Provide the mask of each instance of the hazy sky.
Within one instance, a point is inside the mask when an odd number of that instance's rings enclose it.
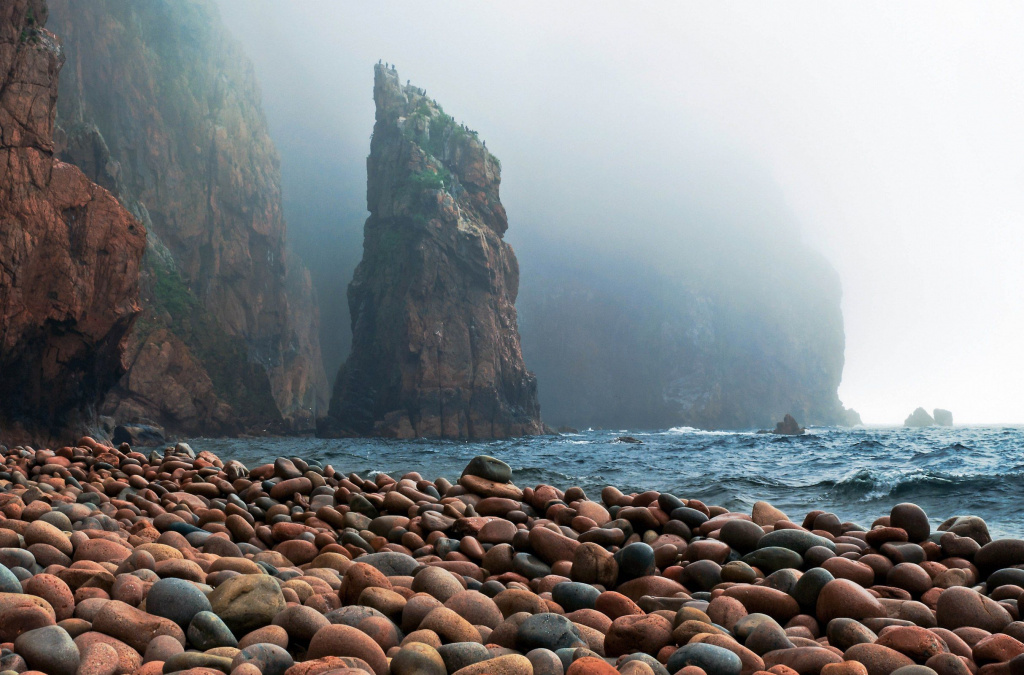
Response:
[[[714,3],[487,2],[323,2],[307,0],[219,0],[224,18],[255,61],[273,134],[323,157],[323,176],[305,187],[349,212],[332,227],[360,228],[365,160],[373,116],[371,64],[383,58],[479,133],[503,164],[502,198],[510,217],[509,241],[534,235],[567,246],[586,237],[613,242],[643,237],[654,243],[726,204],[764,236],[800,237],[826,255],[843,279],[847,350],[840,397],[869,423],[900,422],[916,406],[950,408],[958,422],[1024,422],[1024,39],[1024,4],[1007,2]],[[693,213],[671,208],[685,192]]]

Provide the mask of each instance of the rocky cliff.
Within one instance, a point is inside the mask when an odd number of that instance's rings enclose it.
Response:
[[[92,412],[93,406],[124,372],[123,357],[128,334],[139,312],[139,269],[146,238],[145,228],[106,190],[87,179],[81,170],[54,158],[53,132],[60,71],[63,61],[59,40],[45,28],[47,9],[44,0],[5,0],[0,7],[0,384],[0,441],[40,441],[79,431]]]
[[[821,256],[804,247],[790,244],[763,251],[757,243],[734,239],[721,260],[707,247],[696,247],[688,259],[680,253],[677,264],[665,267],[579,246],[570,264],[559,250],[536,245],[529,248],[519,309],[524,352],[540,381],[540,399],[547,423],[581,428],[664,428],[687,426],[709,429],[770,428],[788,412],[805,424],[828,425],[854,423],[836,395],[844,365],[844,336],[839,278]]]
[[[328,389],[319,351],[316,304],[306,271],[287,255],[285,222],[282,215],[278,158],[267,129],[251,64],[221,24],[215,8],[208,2],[101,0],[86,2],[51,0],[52,27],[63,38],[68,62],[60,86],[58,143],[60,154],[110,190],[146,224],[150,233],[143,273],[143,315],[129,342],[129,370],[101,407],[120,422],[151,420],[183,433],[231,433],[247,429],[280,428],[282,418],[293,428],[311,428],[315,416],[326,409]]]
[[[457,438],[495,438],[542,433],[535,377],[525,368],[520,346],[515,304],[519,281],[519,267],[512,249],[502,238],[509,224],[499,198],[500,166],[474,132],[457,123],[419,88],[401,84],[396,70],[375,66],[374,94],[376,118],[367,165],[367,202],[370,213],[364,228],[364,253],[348,291],[353,334],[352,353],[339,372],[323,434],[371,434],[402,437]]]

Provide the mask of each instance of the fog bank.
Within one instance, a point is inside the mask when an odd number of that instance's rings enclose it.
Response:
[[[281,153],[286,211],[295,248],[318,277],[324,329],[323,348],[331,375],[347,350],[344,288],[359,257],[365,206],[365,163],[373,117],[371,64],[383,58],[479,133],[503,164],[502,198],[511,219],[508,235],[528,275],[530,248],[553,249],[570,261],[597,248],[667,270],[699,264],[710,246],[728,256],[730,239],[758,238],[779,246],[801,237],[826,254],[842,278],[847,360],[839,396],[869,423],[899,422],[916,406],[950,408],[957,422],[1008,422],[1024,420],[1024,352],[1018,346],[1023,326],[1024,162],[1023,6],[1009,3],[864,3],[856,5],[717,3],[713,5],[562,3],[477,4],[456,2],[384,4],[219,0],[224,19],[255,62],[271,131]]]

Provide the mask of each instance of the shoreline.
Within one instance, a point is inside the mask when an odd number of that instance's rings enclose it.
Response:
[[[964,515],[934,530],[923,509],[902,503],[864,529],[823,510],[792,519],[765,501],[742,513],[664,492],[623,493],[608,485],[597,494],[569,485],[515,486],[509,465],[487,456],[473,457],[456,483],[412,473],[367,479],[309,459],[283,458],[253,467],[181,444],[162,451],[110,448],[85,437],[74,449],[5,451],[0,482],[0,672],[95,673],[258,673],[376,675],[483,675],[611,675],[747,675],[768,669],[775,675],[886,675],[908,666],[901,675],[1018,675],[1024,672],[1024,628],[1017,605],[1024,587],[1024,539],[991,540],[986,523]]]

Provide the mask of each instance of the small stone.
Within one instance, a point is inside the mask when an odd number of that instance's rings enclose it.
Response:
[[[961,587],[953,587],[943,591],[939,597],[936,608],[936,621],[940,627],[952,630],[963,627],[971,627],[980,628],[991,633],[999,632],[1013,621],[1009,612],[996,602],[969,588]]]
[[[173,655],[164,664],[164,673],[183,671],[197,670],[205,675],[211,671],[215,672],[230,673],[232,660],[226,657],[192,651],[188,651]]]
[[[509,483],[511,480],[511,469],[508,464],[491,456],[481,455],[472,459],[464,470],[462,475],[475,476],[499,483]]]
[[[661,649],[671,643],[673,626],[669,620],[657,614],[629,615],[620,617],[614,620],[604,639],[604,648],[606,656],[614,657],[637,652],[642,652],[653,656],[658,654]]]
[[[789,521],[788,516],[782,511],[765,501],[757,501],[752,508],[752,521],[761,526],[774,525],[781,520],[785,521]]]
[[[174,655],[183,652],[184,648],[180,642],[169,636],[156,636],[146,647],[143,657],[144,662],[165,661]]]
[[[26,592],[46,600],[54,610],[55,618],[58,622],[72,617],[75,607],[75,603],[73,593],[66,583],[56,576],[49,574],[36,574],[26,581],[24,587]],[[19,593],[21,588],[19,583]]]
[[[883,617],[887,615],[885,610],[875,597],[870,594],[862,587],[851,581],[844,579],[836,579],[826,584],[820,591],[816,605],[816,613],[819,621],[826,623],[836,618],[850,618],[860,620],[873,617]]]
[[[53,525],[42,520],[35,520],[26,529],[24,533],[25,545],[30,546],[36,544],[45,544],[55,548],[66,556],[71,556],[74,552],[74,548],[69,538],[59,529]]]
[[[563,648],[586,646],[577,628],[567,619],[563,616],[551,613],[543,613],[530,616],[519,626],[516,637],[516,648],[523,653],[539,648],[548,649],[552,651]]]
[[[529,659],[519,654],[508,654],[476,663],[456,671],[451,675],[533,675],[533,669]]]
[[[552,590],[552,599],[563,608],[566,613],[582,609],[595,609],[597,599],[600,595],[600,591],[592,585],[575,582],[563,582],[556,585]]]
[[[490,652],[483,644],[472,642],[457,642],[438,646],[437,651],[444,661],[447,672],[452,673],[465,667],[491,658]]]
[[[614,555],[618,568],[618,583],[622,584],[635,579],[653,574],[655,570],[655,553],[651,546],[642,542],[636,542],[623,548]]]
[[[118,655],[118,673],[131,673],[138,669],[143,663],[143,656],[136,650],[122,641],[104,634],[93,631],[87,631],[77,636],[74,640],[83,656],[89,653],[92,648],[98,644],[104,644],[113,648]],[[166,640],[176,645],[178,651],[183,651],[183,646],[175,639],[168,636],[157,636],[149,645]]]
[[[425,567],[413,578],[412,591],[426,593],[436,598],[443,603],[456,594],[464,590],[462,584],[448,571],[439,567]]]
[[[423,643],[410,643],[400,648],[390,662],[390,675],[447,675],[447,670],[444,661],[436,649]]]
[[[602,659],[594,656],[582,656],[573,661],[566,671],[566,675],[619,675],[619,672],[611,665]]]
[[[910,542],[921,542],[928,538],[931,530],[927,514],[920,506],[912,503],[901,503],[892,508],[890,516],[890,523],[892,527],[900,528],[906,531]]]
[[[185,635],[181,628],[175,623],[165,618],[152,615],[119,601],[112,600],[105,603],[92,621],[94,630],[111,636],[124,642],[139,652],[145,651],[147,645],[154,638],[160,635],[168,635],[185,645]]]
[[[754,522],[740,519],[731,519],[719,531],[719,535],[722,541],[741,554],[746,554],[756,549],[759,541],[765,533],[761,526]]]
[[[208,611],[201,611],[194,616],[188,627],[187,636],[188,642],[201,651],[205,651],[219,647],[237,647],[238,642],[226,624],[215,613]]]
[[[331,656],[353,657],[360,658],[372,667],[376,675],[388,675],[388,664],[384,653],[380,646],[368,636],[357,629],[343,624],[337,624],[322,628],[312,639],[306,654],[308,659],[317,659],[322,657]]]
[[[792,529],[780,529],[766,534],[758,541],[758,548],[763,549],[769,547],[780,547],[790,549],[802,555],[810,548],[816,546],[823,546],[832,551],[836,550],[833,542],[825,538],[807,531]]]
[[[193,583],[179,578],[165,578],[154,583],[146,596],[146,611],[151,614],[169,619],[173,621],[184,629],[188,628],[195,615],[204,611],[213,611],[207,596]]]
[[[231,661],[231,667],[232,671],[244,664],[249,664],[257,667],[262,675],[282,675],[295,664],[293,658],[282,646],[266,643],[250,645],[237,653]]]
[[[463,590],[451,596],[443,605],[452,610],[475,626],[483,625],[493,629],[503,621],[503,615],[495,602],[484,594],[474,590]]]
[[[30,668],[52,675],[75,675],[80,663],[80,655],[78,647],[67,632],[63,628],[56,626],[47,626],[23,632],[14,642],[14,651],[23,657]]]
[[[670,673],[676,673],[683,668],[689,666],[696,666],[704,670],[707,675],[740,675],[742,668],[742,663],[740,657],[728,650],[718,646],[704,643],[690,643],[675,651],[669,658],[666,667]]]
[[[265,575],[241,575],[227,580],[216,588],[208,597],[213,612],[237,635],[241,635],[271,623],[274,616],[287,606],[280,587],[274,579]]]
[[[117,650],[111,645],[104,643],[96,643],[86,651],[81,653],[80,663],[76,675],[114,675],[119,669],[120,664]]]
[[[480,642],[481,638],[479,631],[465,619],[452,610],[442,606],[432,609],[423,619],[417,627],[422,630],[431,630],[447,642]]]
[[[879,638],[876,634],[857,620],[849,618],[834,618],[827,624],[826,633],[830,644],[845,652],[851,647],[857,644],[868,644],[873,643]]]
[[[866,667],[869,675],[889,675],[899,668],[915,664],[911,658],[894,650],[879,644],[858,644],[851,647],[844,652],[844,659],[858,661]]]
[[[563,675],[564,668],[561,660],[555,652],[541,648],[532,650],[525,655],[532,665],[533,671],[533,675]]]

